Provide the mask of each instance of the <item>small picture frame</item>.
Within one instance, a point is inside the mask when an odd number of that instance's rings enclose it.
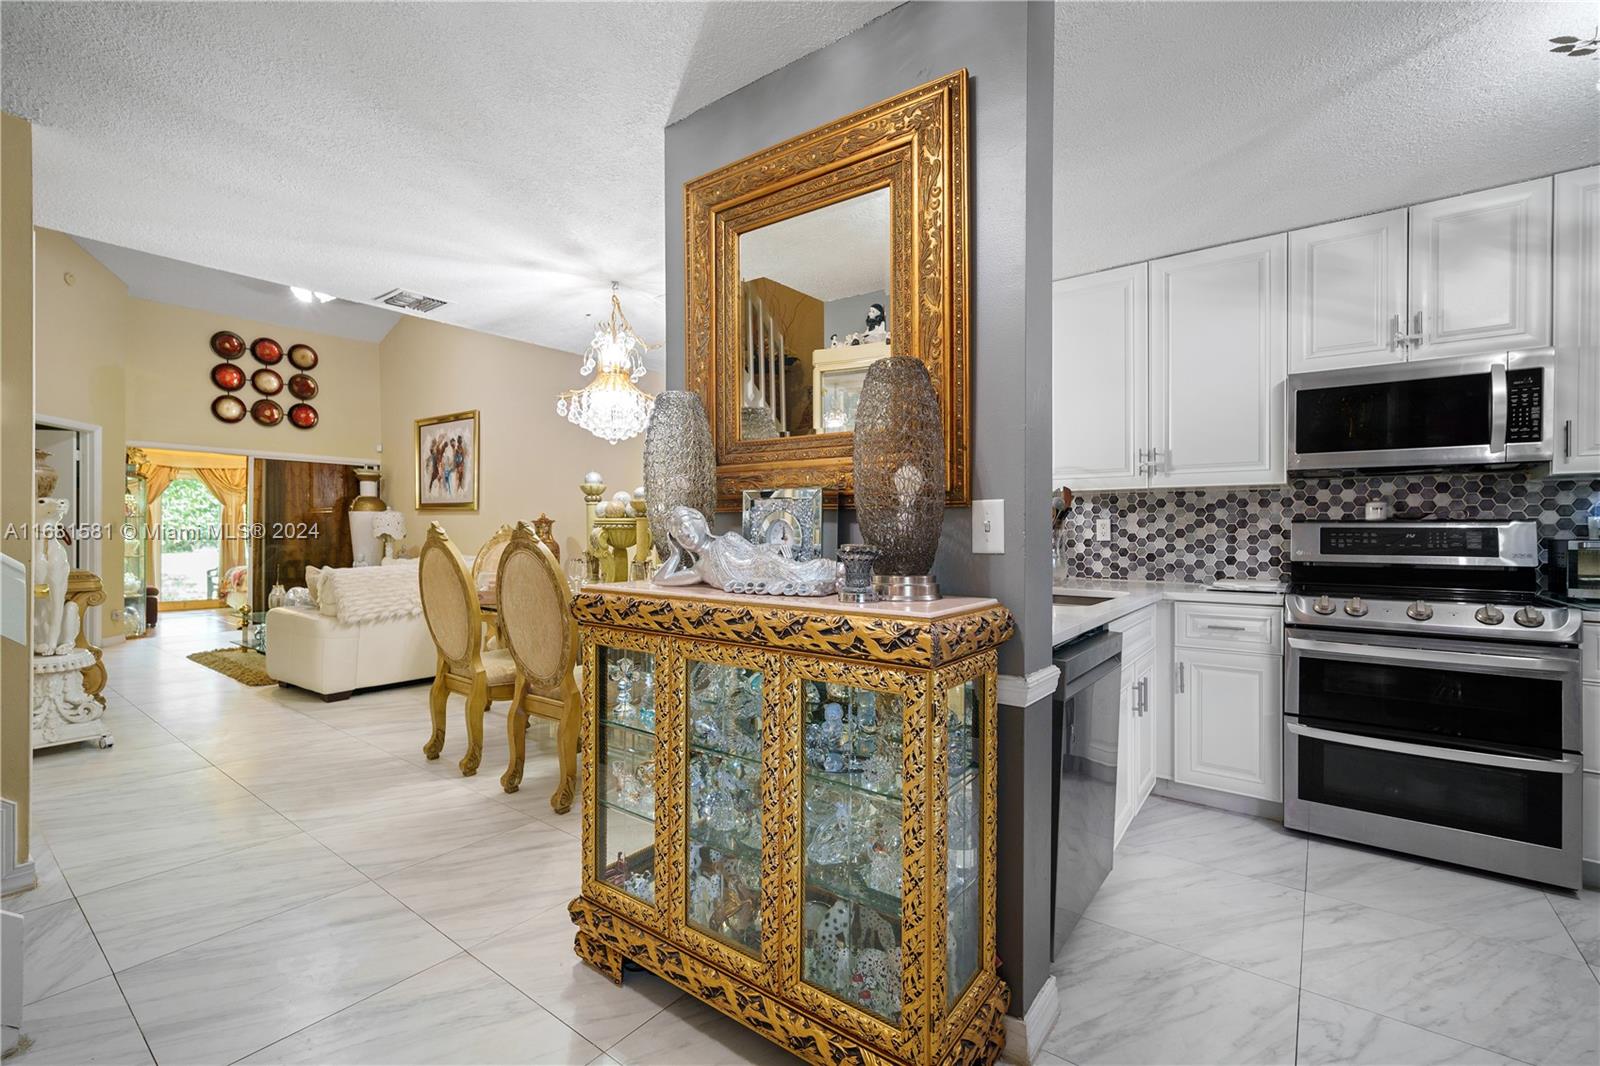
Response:
[[[418,510],[443,510],[478,511],[480,441],[478,411],[474,410],[417,420],[414,443],[416,505]]]
[[[742,533],[751,542],[777,545],[790,558],[801,563],[823,556],[823,490],[819,487],[744,490],[742,496]]]

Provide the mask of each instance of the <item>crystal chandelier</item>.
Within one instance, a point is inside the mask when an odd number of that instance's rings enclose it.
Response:
[[[634,332],[621,308],[617,283],[613,281],[610,320],[598,325],[579,371],[584,376],[595,374],[594,380],[580,389],[568,390],[559,396],[556,406],[558,414],[612,444],[633,437],[645,429],[654,405],[654,397],[640,390],[635,384],[646,372],[644,356],[649,347]]]

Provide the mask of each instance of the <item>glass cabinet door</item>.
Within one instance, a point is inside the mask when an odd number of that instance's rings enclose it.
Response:
[[[981,947],[983,838],[982,831],[983,763],[982,700],[984,679],[979,677],[947,689],[943,695],[947,748],[948,784],[943,800],[946,812],[946,969],[947,1007],[955,1005],[978,971]]]
[[[655,902],[655,779],[656,757],[655,656],[644,651],[603,646],[595,648],[596,683],[599,699],[596,742],[595,876],[641,901]]]
[[[698,660],[690,656],[686,662],[688,733],[686,828],[686,920],[690,926],[759,959],[761,952],[762,747],[764,679],[760,670]]]
[[[801,978],[812,986],[896,1025],[901,1015],[902,736],[905,703],[901,696],[806,678],[801,684],[803,728],[801,872],[803,895]]]

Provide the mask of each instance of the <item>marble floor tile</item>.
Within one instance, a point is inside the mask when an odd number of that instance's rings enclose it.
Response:
[[[120,984],[158,1061],[168,1063],[230,1062],[259,1050],[458,953],[457,946],[371,883],[257,922],[119,973]]]
[[[1054,967],[1061,999],[1061,1016],[1043,1048],[1081,1066],[1103,1063],[1136,1064],[1273,1064],[1294,1062],[1298,995],[1295,988],[1082,918],[1072,932]]]
[[[1125,844],[1116,852],[1114,867],[1084,915],[1088,919],[1298,987],[1304,904],[1303,893],[1283,885],[1241,876],[1151,851],[1140,851]]]
[[[34,787],[64,801],[87,793],[112,791],[130,781],[147,782],[160,776],[208,768],[210,764],[187,745],[175,739],[163,743],[124,751],[121,758],[110,758],[113,749],[100,749],[87,744],[45,750],[35,754],[33,763]]]
[[[6,1062],[34,1066],[151,1066],[155,1063],[114,978],[108,976],[29,1005],[23,1015],[22,1034],[31,1044]]]
[[[607,1049],[683,995],[678,989],[650,972],[627,972],[621,987],[574,955],[574,928],[564,904],[559,904],[492,937],[472,949],[474,956],[597,1047]]]
[[[366,879],[345,861],[305,834],[296,834],[81,896],[78,901],[113,969],[119,971],[295,907],[364,883]]]
[[[675,1002],[614,1045],[606,1053],[621,1066],[792,1066],[800,1060],[768,1040],[697,1000],[686,997]]]
[[[533,822],[406,868],[379,881],[382,887],[463,947],[471,948],[525,920],[576,897],[580,887],[579,842],[558,830]]]
[[[1307,992],[1301,992],[1297,1064],[1301,1066],[1491,1066],[1516,1063],[1514,1059],[1356,1007]]]
[[[600,1050],[536,1005],[471,956],[462,954],[413,976],[284,1039],[242,1061],[252,1064],[305,1064],[309,1066],[391,1066],[398,1063],[457,1064],[475,1066],[536,1062],[543,1066],[582,1066],[597,1057]]]
[[[71,899],[27,912],[24,921],[24,1003],[31,1003],[110,975],[111,970],[77,902]]]
[[[1122,838],[1124,845],[1158,852],[1205,865],[1299,889],[1304,888],[1308,838],[1271,820],[1246,816],[1151,795]]]
[[[1302,975],[1302,988],[1528,1063],[1592,1063],[1600,1053],[1596,986],[1584,962],[1517,946],[1505,940],[1474,937],[1458,930],[1350,902],[1308,894]]]
[[[1600,965],[1600,891],[1585,889],[1572,894],[1551,892],[1546,893],[1546,897],[1571,937],[1583,958],[1591,965]]]
[[[329,825],[319,824],[311,830],[316,839],[366,875],[376,879],[434,857],[442,851],[483,841],[491,842],[501,834],[532,822],[528,816],[464,790],[451,788],[432,791],[405,805],[388,804],[365,809],[362,813]]]
[[[1477,937],[1503,939],[1523,947],[1574,959],[1581,958],[1571,937],[1542,891],[1534,886],[1378,850],[1314,839],[1309,850],[1307,891],[1454,928]]]

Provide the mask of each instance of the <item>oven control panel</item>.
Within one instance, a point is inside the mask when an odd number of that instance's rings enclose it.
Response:
[[[1538,530],[1536,522],[1524,520],[1474,522],[1468,521],[1390,520],[1369,522],[1357,521],[1292,523],[1290,530],[1290,561],[1366,565],[1412,564],[1438,566],[1533,568],[1538,565]]]
[[[1373,599],[1335,594],[1292,594],[1285,599],[1286,623],[1293,626],[1358,630],[1376,630],[1414,635],[1565,644],[1578,644],[1582,626],[1581,613],[1556,604],[1520,605],[1514,603],[1435,601],[1415,599]]]

